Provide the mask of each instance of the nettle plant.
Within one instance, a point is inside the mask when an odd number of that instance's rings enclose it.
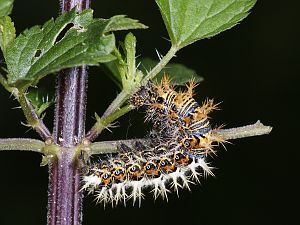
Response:
[[[209,155],[215,153],[214,146],[232,139],[265,134],[271,132],[271,127],[262,125],[259,121],[255,124],[232,129],[212,128],[207,115],[218,106],[210,99],[200,105],[193,98],[194,88],[201,78],[182,65],[168,63],[179,50],[199,40],[212,37],[236,25],[249,14],[249,10],[254,6],[256,0],[155,0],[159,9],[170,38],[170,50],[164,55],[159,55],[160,60],[156,63],[148,60],[136,62],[136,38],[132,33],[128,33],[121,45],[116,45],[114,32],[122,30],[143,29],[148,28],[136,20],[120,15],[114,16],[109,19],[94,18],[89,0],[60,0],[62,15],[55,19],[51,19],[41,26],[35,26],[22,32],[17,37],[14,24],[9,16],[14,0],[0,0],[0,44],[5,64],[1,69],[0,81],[2,85],[18,101],[27,121],[26,126],[31,127],[40,135],[41,140],[17,138],[0,139],[0,150],[11,150],[34,151],[43,155],[41,165],[49,167],[48,224],[82,224],[82,201],[84,189],[96,194],[97,201],[114,205],[132,199],[133,203],[140,202],[144,195],[141,191],[147,187],[152,190],[155,198],[159,196],[167,198],[168,189],[189,188],[190,183],[197,182],[201,175],[212,174],[211,168],[207,162]],[[107,74],[121,91],[101,116],[96,115],[95,125],[86,133],[85,128],[87,71],[86,66],[99,66],[105,67]],[[153,129],[148,136],[133,140],[116,140],[101,142],[93,142],[107,128],[113,129],[114,122],[120,117],[132,110],[139,107],[146,111],[146,120],[152,123]],[[40,80],[48,75],[56,76],[57,81],[55,98],[47,98],[50,94],[44,93],[39,85]],[[49,106],[55,104],[53,132],[43,123],[43,117]],[[91,162],[90,157],[99,153],[98,162]],[[168,75],[162,76],[167,64]],[[173,85],[186,85],[182,88],[177,88]]]

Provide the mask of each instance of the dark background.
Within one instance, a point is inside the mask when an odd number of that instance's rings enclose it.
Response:
[[[181,191],[179,200],[175,194],[170,195],[168,203],[159,200],[154,202],[151,195],[147,195],[141,207],[122,206],[112,209],[108,206],[104,211],[100,204],[96,206],[91,196],[84,199],[84,225],[117,224],[192,224],[219,225],[291,224],[299,211],[296,199],[298,195],[296,185],[299,178],[298,171],[299,152],[298,135],[299,116],[298,103],[300,74],[299,67],[299,1],[259,0],[247,19],[234,28],[208,40],[202,40],[180,51],[172,62],[182,63],[195,70],[206,79],[199,85],[197,99],[201,101],[207,97],[220,101],[222,110],[213,114],[213,123],[221,124],[225,123],[227,128],[254,123],[258,118],[264,123],[275,127],[270,135],[237,140],[227,146],[227,151],[221,148],[213,163],[216,176],[202,181],[202,185],[192,186],[192,193]],[[42,157],[36,153],[20,152],[0,152],[0,224],[29,225],[46,224],[47,190],[47,168],[38,166]],[[162,20],[154,1],[115,0],[111,1],[98,1],[93,2],[96,17],[108,18],[116,14],[125,14],[142,22],[150,27],[147,31],[133,31],[137,38],[137,54],[157,59],[155,48],[164,55],[168,49],[169,44]],[[18,33],[27,27],[43,23],[51,17],[56,17],[58,13],[58,1],[44,1],[36,0],[16,1],[12,16],[16,26]],[[94,112],[101,114],[117,94],[117,87],[96,68],[90,68],[90,74],[87,123],[87,129],[92,125]],[[0,122],[0,137],[38,137],[35,133],[19,123],[24,120],[21,110],[13,109],[18,103],[1,87],[0,92],[1,111]],[[105,140],[130,137],[140,137],[146,129],[142,123],[141,114],[133,112],[120,120],[121,127],[114,130],[113,134],[106,132],[100,139]],[[52,127],[52,109],[47,113],[46,123]],[[122,32],[119,37],[124,38]]]

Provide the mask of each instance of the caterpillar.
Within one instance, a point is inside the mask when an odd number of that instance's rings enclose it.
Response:
[[[84,176],[83,180],[85,184],[83,188],[88,190],[91,193],[95,192],[97,201],[101,202],[105,205],[110,202],[113,206],[121,202],[125,205],[127,200],[132,199],[134,204],[138,201],[139,205],[144,197],[143,190],[149,188],[156,200],[160,195],[163,199],[167,199],[168,187],[172,188],[177,194],[179,188],[188,188],[194,181],[199,182],[199,177],[208,174],[213,175],[212,169],[206,161],[205,156],[195,156],[184,150],[171,150],[162,145],[150,150],[146,152],[141,151],[137,151],[123,144],[119,148],[120,153],[116,156],[113,156],[94,164],[91,168],[88,174]]]
[[[99,161],[88,166],[87,172],[83,175],[83,189],[96,194],[96,201],[105,204],[110,203],[114,206],[122,202],[125,206],[128,200],[132,199],[134,205],[137,201],[141,206],[141,201],[144,197],[144,190],[147,189],[152,192],[155,199],[160,196],[164,199],[168,199],[167,195],[171,188],[177,193],[180,188],[185,188],[189,189],[190,184],[199,183],[199,178],[208,175],[213,175],[212,169],[208,160],[210,154],[215,153],[214,149],[215,145],[223,144],[223,140],[215,134],[214,130],[211,125],[208,116],[210,112],[217,109],[217,104],[214,104],[212,100],[207,100],[200,106],[193,97],[196,84],[192,79],[187,85],[185,90],[176,91],[167,76],[164,76],[161,82],[156,84],[150,81],[139,89],[130,99],[130,103],[137,108],[142,108],[146,111],[145,121],[153,124],[153,128],[147,137],[148,141],[143,143],[136,141],[131,147],[123,143],[118,146],[118,154],[102,156]]]
[[[142,106],[146,111],[146,121],[152,121],[154,129],[159,131],[161,137],[166,140],[175,140],[180,146],[183,145],[191,151],[196,152],[194,151],[202,152],[204,149],[206,153],[213,150],[212,142],[219,143],[225,142],[219,137],[213,134],[213,130],[210,124],[208,114],[212,111],[217,109],[218,104],[214,104],[212,100],[207,100],[200,106],[193,97],[193,91],[196,86],[195,82],[192,79],[186,86],[187,91],[176,92],[170,83],[170,79],[166,76],[164,76],[160,84],[156,85],[150,81],[147,85],[142,87],[131,99],[131,103],[138,108]]]

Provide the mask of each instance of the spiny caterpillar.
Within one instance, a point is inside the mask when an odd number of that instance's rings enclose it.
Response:
[[[142,86],[138,92],[131,98],[131,103],[137,107],[143,107],[146,112],[146,121],[152,122],[154,130],[157,134],[155,138],[162,139],[165,143],[166,139],[172,145],[177,146],[174,148],[183,148],[196,155],[203,154],[207,154],[213,152],[213,143],[223,143],[223,140],[219,137],[213,134],[213,130],[209,122],[208,114],[212,111],[217,109],[217,105],[213,103],[213,100],[207,100],[200,106],[193,97],[193,91],[196,85],[192,79],[186,86],[188,90],[184,91],[176,92],[171,84],[168,77],[164,76],[160,84],[155,86],[150,80],[146,86]]]
[[[150,81],[139,89],[130,99],[130,103],[137,108],[143,108],[146,113],[146,121],[153,123],[153,130],[149,133],[147,142],[143,143],[137,141],[131,146],[120,144],[118,153],[113,155],[108,155],[99,162],[88,167],[88,171],[83,178],[83,189],[85,189],[90,193],[96,193],[96,200],[105,204],[110,203],[115,206],[121,201],[125,205],[127,200],[132,199],[134,204],[137,200],[141,205],[141,200],[144,196],[143,189],[149,188],[153,194],[155,199],[160,195],[163,199],[167,199],[167,193],[171,188],[178,194],[178,188],[188,188],[194,181],[199,182],[199,177],[209,174],[213,175],[207,159],[210,154],[214,152],[214,146],[224,142],[221,138],[216,135],[209,121],[208,113],[218,108],[211,100],[207,100],[200,106],[193,97],[193,92],[196,85],[192,79],[186,86],[186,90],[176,91],[170,83],[169,77],[165,76],[159,84],[155,84]]]

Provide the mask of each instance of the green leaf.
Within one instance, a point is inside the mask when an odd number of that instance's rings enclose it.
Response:
[[[11,45],[7,50],[6,58],[6,62],[8,70],[8,84],[19,89],[26,89],[31,85],[35,85],[41,78],[48,74],[56,72],[62,69],[77,66],[84,64],[91,65],[96,65],[100,62],[106,62],[115,59],[111,54],[114,47],[115,40],[113,34],[104,35],[105,28],[109,25],[110,20],[91,19],[93,10],[87,10],[79,14],[73,10],[57,18],[54,22],[53,18],[47,22],[41,27],[35,26],[25,31],[15,39]]]
[[[135,19],[128,18],[124,15],[117,15],[115,16],[110,18],[110,23],[106,28],[105,32],[116,31],[120,30],[139,29],[144,29],[149,28],[143,24],[138,22],[138,20],[133,20]]]
[[[142,77],[139,71],[136,70],[136,38],[132,33],[128,33],[125,38],[124,43],[120,43],[122,54],[119,49],[115,48],[112,54],[116,57],[116,60],[109,62],[104,64],[105,68],[104,72],[106,72],[113,81],[117,84],[120,89],[124,89],[129,90],[135,83],[140,81]]]
[[[203,81],[203,78],[198,75],[197,75],[195,71],[181,64],[175,63],[169,63],[156,77],[155,79],[159,82],[162,78],[164,74],[167,74],[171,79],[171,83],[175,85],[184,85],[193,78],[197,83]],[[139,70],[140,68],[143,72],[145,74],[153,68],[158,62],[149,58],[143,58],[140,63]]]
[[[156,0],[162,15],[162,16],[173,46],[177,46],[178,49],[182,48],[196,41],[214,36],[221,32],[231,28],[236,25],[249,14],[249,10],[253,7],[257,0]]]
[[[14,0],[0,0],[0,17],[6,16],[10,14],[12,10],[13,6],[13,4]]]
[[[145,26],[132,19],[126,18],[123,16],[116,16],[109,19],[93,19],[93,11],[89,9],[78,14],[73,10],[58,17],[55,21],[52,19],[45,23],[42,27],[36,26],[26,30],[13,41],[12,45],[8,48],[6,56],[6,62],[8,70],[8,84],[19,89],[26,89],[31,85],[35,85],[40,79],[48,74],[56,72],[62,69],[81,65],[85,64],[90,65],[96,65],[116,59],[111,53],[115,46],[115,38],[111,31],[136,28],[145,28]]]
[[[54,91],[49,91],[40,87],[38,88],[32,88],[28,93],[26,96],[30,101],[34,107],[39,117],[48,107],[50,107],[54,102]]]
[[[123,88],[125,89],[129,89],[135,81],[136,73],[136,38],[132,33],[128,33],[125,38],[124,46],[126,54],[126,61],[127,67],[126,72],[124,77],[123,75]]]
[[[0,17],[0,46],[3,53],[4,57],[6,57],[6,50],[10,44],[14,41],[16,34],[14,24],[9,16],[3,16],[5,17]]]

